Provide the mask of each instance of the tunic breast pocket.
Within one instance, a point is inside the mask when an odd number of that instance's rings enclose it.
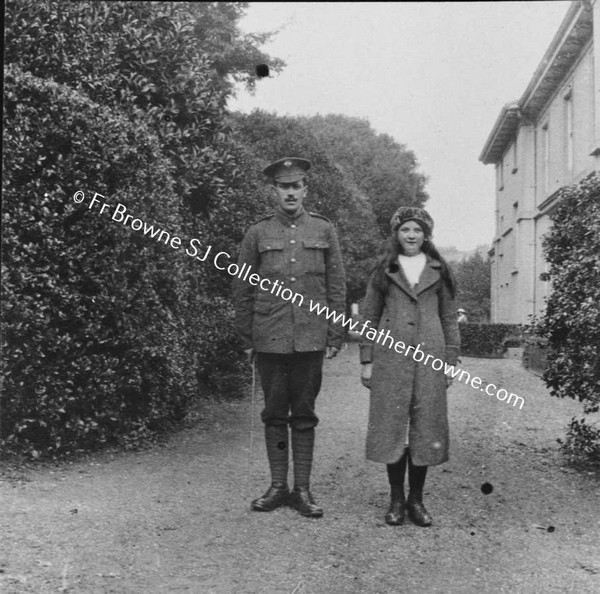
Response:
[[[260,255],[260,264],[259,275],[268,277],[275,274],[279,274],[283,271],[284,257],[284,244],[283,240],[263,240],[259,242],[258,248]]]
[[[307,274],[324,274],[326,268],[325,263],[326,251],[329,247],[329,243],[326,241],[314,238],[303,239],[305,270]]]

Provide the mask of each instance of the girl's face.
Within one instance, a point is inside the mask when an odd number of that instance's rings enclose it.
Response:
[[[422,247],[425,237],[424,231],[418,223],[414,221],[406,221],[397,229],[397,236],[404,255],[411,256],[417,255],[422,252]]]

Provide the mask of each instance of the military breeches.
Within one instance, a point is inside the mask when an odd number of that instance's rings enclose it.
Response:
[[[315,413],[315,401],[321,386],[324,355],[323,351],[305,352],[289,354],[257,353],[257,365],[260,376],[265,402],[265,407],[261,414],[262,421],[268,425],[283,425],[289,423],[294,429],[305,430],[316,426],[320,420]]]

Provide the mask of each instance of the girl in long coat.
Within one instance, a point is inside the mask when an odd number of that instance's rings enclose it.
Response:
[[[448,461],[449,438],[446,391],[452,380],[445,375],[445,365],[456,365],[460,344],[455,303],[456,286],[451,271],[431,241],[433,221],[424,209],[413,207],[401,207],[391,218],[392,236],[388,252],[370,276],[362,311],[363,316],[377,332],[366,333],[367,340],[361,344],[362,383],[370,389],[370,404],[367,440],[367,459],[386,464],[391,490],[391,504],[384,521],[391,525],[403,524],[405,506],[410,517],[417,525],[428,526],[433,522],[422,501],[423,488],[428,467]],[[405,501],[404,482],[407,463],[408,467],[409,495]],[[393,339],[379,340],[385,334]]]

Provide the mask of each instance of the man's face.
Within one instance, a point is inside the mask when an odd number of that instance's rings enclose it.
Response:
[[[304,180],[300,180],[293,182],[274,182],[273,186],[275,190],[275,201],[282,211],[289,215],[295,215],[300,208],[307,193],[307,187]]]

